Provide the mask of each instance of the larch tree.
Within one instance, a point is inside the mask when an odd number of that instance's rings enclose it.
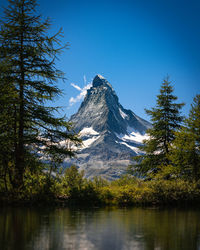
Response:
[[[172,145],[170,155],[170,159],[172,163],[177,170],[177,173],[179,177],[198,181],[200,178],[200,95],[196,95],[194,98],[189,115],[184,124],[179,131],[177,131],[175,135],[176,137]]]
[[[6,137],[10,138],[9,144],[13,146],[7,151],[10,161],[8,165],[10,180],[14,188],[18,189],[23,186],[23,179],[25,170],[28,164],[33,160],[33,156],[37,158],[46,158],[55,159],[74,155],[73,149],[68,147],[69,142],[76,144],[80,142],[79,138],[72,130],[72,126],[66,121],[65,117],[57,118],[56,114],[57,108],[46,105],[62,94],[61,90],[57,86],[58,80],[64,80],[64,74],[56,68],[56,59],[65,46],[61,46],[61,42],[62,32],[60,31],[52,36],[48,35],[48,31],[50,27],[49,19],[43,20],[41,16],[37,14],[36,9],[37,5],[35,0],[8,0],[8,7],[4,9],[4,17],[1,22],[0,39],[0,69],[2,69],[0,82],[4,89],[1,93],[0,99],[6,107],[7,113],[0,114],[0,118],[3,129],[0,136],[6,146]],[[6,126],[4,115],[6,116],[8,126]],[[68,143],[58,143],[61,141]],[[6,96],[9,97],[6,101]]]

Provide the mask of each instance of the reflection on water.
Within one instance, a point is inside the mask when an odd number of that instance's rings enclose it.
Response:
[[[42,250],[49,249],[53,250],[72,249],[78,249],[82,250],[91,249],[113,250],[144,249],[152,249],[187,250],[200,249],[200,210],[162,209],[145,209],[141,208],[117,209],[99,209],[87,210],[69,209],[65,208],[61,209],[42,208],[38,209],[23,208],[4,208],[0,210],[0,250],[22,250],[27,249]]]

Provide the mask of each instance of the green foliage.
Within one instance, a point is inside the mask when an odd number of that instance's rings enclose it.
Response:
[[[63,177],[61,181],[62,188],[61,192],[63,197],[67,197],[69,203],[78,205],[79,204],[89,205],[101,204],[103,201],[99,190],[103,187],[108,185],[108,183],[100,177],[95,177],[94,180],[87,180],[84,176],[84,171],[78,171],[77,167],[73,166],[70,166],[72,167],[66,169]]]
[[[84,172],[82,171],[79,173],[78,169],[74,166],[69,167],[71,168],[67,168],[64,174],[63,181],[62,180],[63,186],[63,188],[65,188],[68,195],[73,198],[78,198],[83,188],[85,180],[84,181],[83,175],[84,177]]]
[[[198,151],[200,151],[200,94],[197,94],[194,98],[189,115],[189,117],[186,121],[186,125],[187,124],[189,129],[193,135],[195,140],[195,144]]]
[[[190,181],[178,178],[167,180],[157,177],[157,179],[146,181],[129,176],[125,176],[115,181],[111,182],[101,181],[104,185],[97,184],[96,180],[89,180],[85,179],[82,172],[78,172],[78,169],[74,165],[66,170],[63,176],[57,176],[49,178],[49,174],[38,170],[26,170],[24,180],[24,187],[23,191],[17,193],[13,193],[12,190],[3,193],[1,188],[0,191],[1,195],[0,200],[11,202],[33,203],[38,205],[45,204],[73,205],[82,206],[89,206],[112,205],[110,206],[149,205],[178,204],[186,203],[188,204],[200,202],[200,183],[195,181]],[[40,165],[41,169],[44,167]]]
[[[166,180],[171,179],[169,180],[174,180],[178,178],[179,178],[179,172],[177,168],[171,164],[167,165],[162,165],[160,166],[160,170],[155,174],[151,175],[151,174],[149,175],[150,179],[159,180]]]
[[[129,174],[124,174],[126,175],[122,175],[121,178],[120,178],[116,180],[112,181],[112,185],[117,186],[131,185],[134,184],[138,183],[140,180],[137,178]]]
[[[92,179],[94,180],[92,181],[95,187],[98,188],[104,187],[109,185],[109,182],[104,179],[100,176],[96,176]]]
[[[35,0],[8,0],[8,6],[4,12],[4,17],[1,22],[0,39],[0,86],[1,90],[0,95],[0,144],[1,142],[0,159],[1,170],[3,176],[9,176],[10,182],[15,189],[22,188],[26,168],[33,156],[37,158],[42,155],[46,161],[50,161],[52,166],[51,171],[55,170],[65,157],[71,157],[75,155],[70,144],[78,144],[80,141],[78,137],[74,132],[71,124],[66,121],[65,117],[57,118],[56,113],[59,109],[56,107],[47,106],[47,102],[53,101],[62,94],[57,85],[58,80],[64,80],[64,74],[56,68],[56,60],[58,55],[66,46],[61,46],[61,40],[62,34],[61,30],[53,36],[48,36],[48,31],[50,27],[49,19],[44,20],[36,12],[37,5]]]
[[[178,170],[179,176],[188,179],[195,179],[197,182],[200,178],[200,95],[197,95],[194,99],[194,101],[191,107],[189,118],[185,120],[185,127],[183,127],[177,132],[175,134],[176,137],[171,148],[170,159],[174,166]]]
[[[136,176],[143,177],[153,176],[157,174],[161,169],[162,165],[169,165],[169,160],[168,155],[170,150],[170,146],[173,141],[175,137],[174,132],[179,128],[183,118],[180,114],[180,110],[184,104],[180,103],[181,104],[175,103],[177,97],[173,95],[173,88],[167,77],[163,82],[161,86],[160,93],[157,97],[156,107],[146,111],[147,114],[150,115],[152,123],[152,128],[148,129],[147,133],[150,139],[144,140],[144,144],[141,148],[145,154],[133,158],[138,163],[132,167],[132,171]],[[129,167],[129,171],[131,170]]]

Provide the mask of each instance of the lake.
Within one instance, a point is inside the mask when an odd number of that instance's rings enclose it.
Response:
[[[80,209],[58,208],[5,208],[0,208],[0,249],[3,250],[42,250],[49,249],[53,250],[72,249],[77,249],[84,250],[91,249],[105,250],[152,249],[187,250],[200,249],[200,209],[184,209],[172,208],[168,209],[148,208],[126,208]]]

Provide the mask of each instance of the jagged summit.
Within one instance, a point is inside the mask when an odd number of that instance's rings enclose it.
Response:
[[[93,87],[97,87],[102,86],[106,87],[109,86],[112,90],[112,88],[111,84],[101,75],[99,74],[95,76],[93,80],[92,85]]]
[[[93,84],[91,88],[87,90],[87,93],[77,113],[72,116],[70,120],[74,124],[76,132],[80,132],[83,142],[83,147],[79,149],[78,160],[72,163],[84,169],[87,177],[92,177],[92,176],[104,173],[106,178],[111,179],[118,177],[126,168],[130,161],[131,157],[141,153],[138,147],[146,137],[145,132],[147,128],[151,127],[151,124],[138,116],[130,110],[125,109],[119,102],[117,95],[109,82],[102,75],[96,75],[93,80]]]
[[[97,79],[105,80],[105,77],[101,76],[103,75],[97,74],[94,78],[94,80]]]
[[[136,115],[130,110],[126,110],[119,102],[118,98],[114,90],[111,85],[106,79],[99,75],[96,75],[93,81],[93,86],[88,90],[84,100],[81,105],[77,113],[72,116],[70,120],[75,124],[75,128],[77,132],[81,130],[86,127],[91,127],[98,132],[102,132],[106,130],[120,134],[126,134],[128,128],[134,128],[134,130],[142,134],[144,134],[149,123]]]

